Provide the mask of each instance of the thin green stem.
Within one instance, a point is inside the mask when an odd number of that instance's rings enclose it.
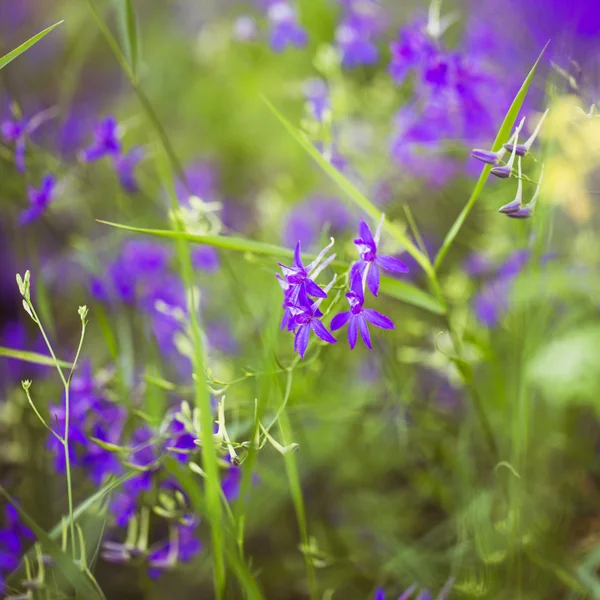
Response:
[[[64,443],[63,438],[57,433],[47,424],[45,420],[39,412],[32,399],[28,388],[24,387],[25,392],[29,403],[31,407],[41,423],[43,424],[45,428],[61,442],[61,444]]]

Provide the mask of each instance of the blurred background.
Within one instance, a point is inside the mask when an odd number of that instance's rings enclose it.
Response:
[[[0,485],[19,507],[0,500],[0,596],[31,598],[88,597],[72,590],[47,543],[20,510],[69,553],[74,551],[62,516],[69,516],[64,449],[39,419],[65,435],[64,389],[40,329],[24,309],[14,274],[31,271],[31,300],[58,359],[72,363],[82,334],[78,306],[89,308],[82,349],[70,386],[70,470],[78,527],[95,580],[107,599],[213,598],[322,599],[397,598],[413,585],[416,598],[468,598],[600,598],[600,471],[598,467],[600,362],[598,202],[600,198],[600,121],[595,109],[600,81],[600,11],[595,0],[394,2],[371,0],[142,1],[0,0],[0,55],[60,20],[65,22],[0,71],[0,120]],[[337,273],[323,319],[347,309],[348,267],[359,258],[354,241],[363,218],[375,232],[377,225],[320,169],[269,108],[265,98],[359,191],[432,261],[475,187],[484,165],[471,156],[472,148],[490,149],[516,94],[549,39],[516,122],[526,116],[522,136],[529,138],[547,108],[549,112],[522,166],[525,203],[537,194],[535,212],[525,219],[510,219],[497,210],[515,198],[518,180],[490,177],[437,272],[442,308],[418,260],[384,228],[378,251],[404,261],[408,273],[385,273],[380,294],[365,301],[395,322],[391,332],[371,327],[373,349],[348,347],[345,329],[335,333],[337,345],[312,342],[303,361],[295,356],[293,334],[279,329],[283,313],[278,261],[290,266],[296,242],[313,258],[334,236],[337,259],[318,279],[322,287]],[[232,438],[216,448],[225,553],[227,580],[221,592],[213,591],[214,527],[198,509],[210,500],[199,417],[193,411],[196,381],[205,379],[214,417]],[[182,229],[192,236],[217,236],[234,242],[189,243],[111,227],[98,221],[156,230]],[[30,394],[41,415],[33,411],[20,381],[32,380]],[[247,239],[286,249],[263,252]],[[254,430],[265,445],[249,452]],[[196,318],[201,322],[201,341],[194,338]],[[205,362],[193,362],[201,345]]]

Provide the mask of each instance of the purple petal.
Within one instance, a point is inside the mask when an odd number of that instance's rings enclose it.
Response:
[[[356,322],[356,317],[352,317],[349,322],[348,329],[348,338],[349,344],[351,349],[354,349],[357,341],[357,336],[358,334]]]
[[[374,595],[373,600],[386,600],[385,591],[381,588],[380,588],[376,590]]]
[[[359,225],[359,234],[365,244],[372,247],[372,250],[376,248],[375,242],[371,231],[368,225],[365,221],[361,221]]]
[[[315,282],[308,278],[306,278],[304,282],[305,288],[306,293],[311,296],[319,298],[327,298],[327,293],[320,288]]]
[[[322,322],[316,319],[312,319],[310,322],[310,326],[317,336],[324,341],[333,344],[338,342],[325,327]]]
[[[307,324],[300,326],[295,335],[294,350],[304,359],[305,354],[308,344],[310,333],[310,326]]]
[[[42,215],[44,211],[43,207],[38,206],[34,205],[22,212],[19,217],[19,225],[26,225],[31,222],[37,219]]]
[[[376,262],[380,267],[389,272],[396,273],[407,273],[409,270],[407,265],[397,258],[391,256],[385,255],[377,255]]]
[[[394,323],[387,317],[377,311],[372,309],[366,308],[363,310],[363,314],[367,321],[368,321],[375,326],[380,328],[389,330],[395,328]]]
[[[354,319],[358,321],[358,326],[363,340],[368,349],[372,349],[371,341],[366,318],[361,314],[356,317],[356,319]]]
[[[301,255],[301,245],[299,240],[295,248],[294,257],[294,263],[296,267],[301,268],[303,269],[303,265]]]
[[[334,316],[331,322],[330,327],[332,331],[336,331],[346,325],[350,319],[352,315],[350,311],[346,311],[348,312],[343,312],[338,314]]]
[[[25,137],[22,136],[17,139],[15,145],[15,165],[18,171],[22,173],[26,171],[25,158],[25,150],[26,152],[25,143]]]
[[[368,288],[374,296],[377,296],[380,283],[380,277],[379,268],[377,263],[372,263],[371,267],[367,275],[367,284]]]

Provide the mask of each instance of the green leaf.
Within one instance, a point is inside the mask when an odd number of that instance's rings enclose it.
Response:
[[[323,156],[310,142],[305,134],[296,129],[267,99],[263,97],[264,102],[292,136],[317,163],[322,169],[340,188],[352,201],[377,223],[381,217],[381,211],[370,201],[329,162]],[[406,250],[421,266],[427,273],[431,268],[428,258],[412,243],[401,228],[386,220],[383,227],[399,242],[403,245]]]
[[[2,69],[16,58],[38,42],[54,29],[65,21],[59,21],[59,22],[42,31],[25,42],[16,48],[0,58],[0,70]]]
[[[404,281],[390,278],[391,277],[381,276],[381,292],[389,296],[439,315],[444,314],[444,309],[434,297],[422,290]]]
[[[3,357],[21,360],[25,362],[46,366],[50,366],[54,367],[55,363],[52,357],[33,352],[18,350],[0,346],[0,357]],[[58,361],[60,366],[66,368],[71,368],[73,363],[62,361]]]
[[[4,488],[0,486],[0,493],[19,513],[24,522],[34,534],[43,547],[44,551],[54,559],[56,566],[81,597],[87,600],[106,600],[100,592],[84,574],[79,569],[71,557],[64,553],[58,544],[52,540],[50,536],[41,528],[31,516],[14,501]]]
[[[495,140],[492,146],[492,151],[497,151],[508,140],[539,63],[545,52],[550,42],[546,43],[515,97],[501,125]],[[448,232],[438,253],[435,260],[434,265],[435,271],[439,268],[449,250],[451,245],[462,227],[484,187],[492,167],[489,165],[485,165],[472,193],[465,206]]]
[[[141,228],[119,224],[101,220],[97,220],[100,223],[124,230],[172,239],[183,239],[187,241],[229,250],[282,258],[293,258],[293,250],[279,246],[238,237],[199,235],[178,231]],[[409,283],[392,279],[387,277],[382,277],[382,292],[390,296],[429,311],[435,314],[443,314],[443,309],[437,300],[432,296]],[[331,266],[347,270],[349,264],[342,261],[333,261]],[[309,259],[313,255],[304,255]]]
[[[118,4],[118,20],[120,32],[125,55],[131,68],[132,75],[137,79],[140,53],[140,41],[138,33],[138,20],[132,0],[117,0]]]

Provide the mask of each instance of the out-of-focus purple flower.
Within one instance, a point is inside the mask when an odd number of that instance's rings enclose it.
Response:
[[[199,447],[195,444],[196,436],[190,432],[182,421],[175,417],[169,422],[169,438],[166,444],[167,449],[180,461],[185,462],[188,460],[188,455],[199,450]]]
[[[326,227],[329,234],[335,235],[342,232],[348,228],[351,222],[351,214],[344,204],[338,198],[317,196],[309,199],[293,207],[287,217],[282,236],[282,240],[287,246],[291,246],[298,239],[304,247],[309,247],[316,243]]]
[[[196,531],[198,524],[197,518],[192,517],[187,520],[185,524],[172,525],[170,539],[157,544],[150,549],[147,557],[147,561],[149,569],[148,573],[151,578],[156,579],[164,572],[172,569],[179,563],[186,563],[193,559],[201,550],[202,546],[197,537]]]
[[[308,40],[308,36],[303,27],[299,24],[297,12],[296,8],[286,0],[274,0],[269,5],[267,11],[267,15],[270,25],[270,45],[274,52],[281,52],[289,46],[304,47]]]
[[[239,350],[239,343],[233,334],[230,326],[227,321],[219,321],[215,322],[208,322],[205,326],[208,344],[209,349],[215,350],[224,354],[232,355],[237,353]]]
[[[216,248],[209,246],[200,246],[191,251],[191,258],[194,268],[212,273],[218,271],[220,264],[219,258]]]
[[[1,127],[2,136],[5,142],[10,143],[14,143],[15,147],[15,154],[14,158],[16,167],[19,172],[25,172],[25,159],[26,135],[28,122],[25,120],[15,121],[17,120],[6,120],[2,122]]]
[[[380,238],[383,219],[378,226],[374,237],[366,222],[361,221],[359,225],[359,233],[360,237],[355,239],[354,242],[359,252],[360,258],[352,267],[350,276],[352,280],[357,274],[362,279],[366,270],[366,283],[368,288],[374,296],[377,296],[379,287],[380,279],[379,267],[387,271],[394,273],[404,273],[408,272],[408,267],[400,260],[392,256],[378,254],[378,246]]]
[[[398,34],[399,40],[390,43],[391,61],[389,65],[388,70],[394,81],[399,84],[403,82],[406,77],[411,70],[417,69],[435,55],[437,49],[435,43],[426,32],[426,21],[419,19],[410,25],[402,28]]]
[[[8,503],[4,506],[2,524],[0,527],[0,592],[4,592],[4,576],[11,572],[19,565],[23,551],[22,542],[24,539],[33,540],[34,536],[28,528],[21,523],[19,514],[15,507]]]
[[[175,182],[175,190],[179,203],[185,206],[189,205],[189,198],[190,194],[196,196],[205,202],[211,202],[218,199],[218,188],[219,182],[217,173],[214,165],[204,161],[196,161],[185,168],[185,174],[187,186],[179,179]]]
[[[348,339],[351,350],[355,347],[359,331],[366,346],[370,349],[372,348],[368,325],[369,323],[376,327],[389,330],[395,328],[394,324],[389,318],[374,310],[364,307],[364,295],[361,275],[358,271],[352,276],[351,285],[351,290],[346,294],[350,307],[349,311],[340,313],[333,317],[330,325],[333,332],[348,324]]]
[[[225,475],[221,479],[221,485],[224,495],[228,502],[231,502],[237,498],[239,494],[242,475],[241,467],[231,465],[233,466],[228,468]]]
[[[249,42],[253,41],[257,38],[259,33],[257,24],[254,18],[248,15],[242,15],[235,19],[232,29],[232,35],[233,39],[239,42]]]
[[[325,81],[320,78],[311,78],[304,83],[304,95],[307,103],[308,109],[313,119],[320,123],[324,122],[325,116],[330,109],[329,89]]]
[[[114,156],[114,167],[121,185],[124,190],[132,194],[140,190],[135,176],[135,169],[137,165],[142,159],[144,155],[144,151],[141,147],[135,146],[126,153],[120,154]]]
[[[0,331],[0,345],[6,347],[16,350],[34,351],[43,354],[47,354],[47,348],[41,336],[39,336],[32,342],[30,342],[26,327],[21,321],[11,321],[7,322]],[[4,386],[17,383],[25,379],[35,379],[43,374],[46,367],[7,357],[0,358],[0,393]],[[0,403],[3,401],[0,396]]]
[[[118,133],[118,125],[116,119],[112,116],[108,116],[95,126],[94,135],[94,143],[83,151],[83,159],[87,162],[92,162],[107,156],[118,156],[121,151],[121,145]]]
[[[342,3],[344,7],[341,21],[335,32],[336,45],[341,55],[343,65],[348,68],[352,68],[362,65],[371,65],[377,62],[379,55],[378,49],[374,41],[385,27],[385,21],[381,6],[376,0],[349,0]]]
[[[43,177],[39,188],[29,187],[28,190],[29,208],[22,212],[19,218],[20,225],[25,225],[38,218],[44,213],[47,207],[53,199],[53,193],[56,185],[56,181],[52,173]]]

